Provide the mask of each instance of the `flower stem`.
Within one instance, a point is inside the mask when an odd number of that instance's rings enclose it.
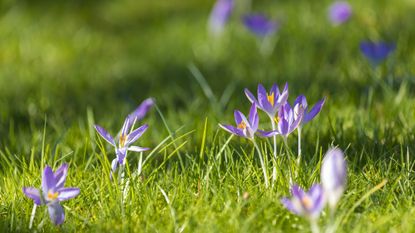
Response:
[[[277,150],[277,144],[276,139],[277,135],[274,135],[273,138],[273,157],[274,155],[273,164],[272,180],[272,184],[273,186],[276,180],[276,168]],[[271,116],[270,118],[273,132],[274,131],[276,130],[276,126],[273,118]]]
[[[32,227],[33,223],[36,212],[37,204],[34,204],[31,215],[29,225],[29,231]]]
[[[310,224],[312,233],[320,233],[320,230],[315,219],[310,219]]]
[[[260,158],[261,166],[262,168],[265,181],[265,187],[268,188],[269,186],[268,178],[266,169],[263,158],[262,154],[257,144],[253,138],[252,143],[253,141],[254,146],[256,149]]]
[[[287,138],[285,137],[284,136],[283,140],[287,154],[289,156],[287,156],[289,160],[289,172],[290,176],[289,181],[290,179],[290,185],[294,184],[293,183],[293,174],[292,170],[291,157],[291,152],[287,142]]]

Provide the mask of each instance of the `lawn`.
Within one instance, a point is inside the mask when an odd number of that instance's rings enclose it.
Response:
[[[320,170],[325,152],[334,146],[344,151],[347,167],[347,184],[333,217],[326,207],[316,221],[323,233],[335,222],[337,232],[415,232],[415,146],[414,142],[415,116],[415,2],[410,0],[389,1],[383,0],[349,1],[354,13],[347,22],[335,26],[326,18],[331,1],[296,1],[236,0],[233,11],[221,35],[216,37],[209,33],[208,22],[214,0],[102,1],[5,1],[0,4],[0,187],[0,232],[311,232],[307,219],[289,212],[281,202],[281,198],[290,196],[290,178],[307,190],[314,184],[320,182]],[[310,106],[326,96],[322,111],[302,129],[302,159],[299,167],[295,163],[297,156],[297,130],[288,136],[286,146],[282,136],[277,137],[278,158],[273,161],[273,138],[256,138],[269,175],[276,166],[276,179],[266,188],[259,155],[250,140],[229,134],[218,125],[232,123],[235,108],[247,115],[251,105],[244,92],[245,87],[255,93],[259,83],[268,88],[275,83],[282,87],[288,82],[290,104],[300,95],[305,95]],[[23,187],[41,187],[43,169],[48,165],[55,170],[63,163],[70,165],[65,187],[79,187],[80,195],[61,203],[65,211],[65,222],[57,227],[50,221],[46,205],[37,207],[32,229],[28,230],[34,201],[24,196]],[[150,96],[156,103],[136,127],[147,123],[150,127],[134,145],[152,148],[144,153],[128,152],[123,183],[117,171],[111,180],[111,162],[116,156],[113,147],[98,134],[94,127],[97,123],[114,136],[119,132],[127,115]],[[279,23],[278,31],[264,40],[251,33],[240,20],[249,12],[262,13]],[[361,41],[383,41],[396,44],[396,49],[383,61],[375,65],[359,50]],[[271,130],[267,115],[258,109],[261,129]],[[139,173],[140,157],[145,161]],[[290,175],[293,168],[296,176]]]

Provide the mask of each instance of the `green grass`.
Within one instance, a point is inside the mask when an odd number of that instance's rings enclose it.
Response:
[[[296,182],[307,188],[318,181],[321,160],[329,146],[337,146],[345,151],[348,164],[348,187],[339,204],[335,219],[340,224],[337,232],[415,232],[413,221],[415,214],[414,172],[415,86],[415,32],[413,28],[415,5],[412,1],[350,1],[354,8],[354,15],[350,23],[334,28],[326,21],[326,12],[329,1],[253,1],[253,11],[263,11],[282,22],[273,53],[265,58],[258,52],[256,39],[240,25],[239,19],[246,9],[238,7],[222,39],[213,41],[206,32],[206,23],[212,1],[138,1],[131,0],[58,3],[51,1],[9,1],[0,5],[0,144],[0,232],[27,232],[33,202],[23,195],[22,186],[40,186],[42,168],[47,164],[56,169],[63,161],[71,164],[66,186],[80,187],[81,193],[77,198],[64,202],[66,221],[60,228],[51,224],[44,206],[38,208],[34,223],[37,232],[106,232],[309,232],[308,221],[291,214],[280,204],[280,198],[289,195],[288,170],[290,158],[279,139],[278,176],[273,188],[265,189],[259,158],[249,141],[235,137],[228,141],[229,135],[218,127],[218,123],[232,123],[234,108],[248,112],[249,104],[243,93],[244,86],[254,91],[258,82],[265,85],[290,83],[290,102],[299,94],[304,94],[312,104],[324,96],[329,97],[320,115],[303,129],[303,158]],[[153,109],[143,121],[151,126],[136,145],[158,148],[143,154],[145,160],[152,152],[139,176],[134,175],[137,169],[139,154],[129,153],[127,175],[131,182],[123,212],[120,203],[122,195],[120,187],[109,179],[110,162],[115,156],[112,148],[96,135],[92,125],[98,123],[114,134],[121,126],[125,116],[149,95],[156,99],[159,110]],[[397,41],[397,51],[375,72],[359,51],[359,41],[370,38]],[[271,141],[260,140],[260,146],[269,159],[272,151]],[[295,155],[297,146],[295,133],[289,137],[288,144]],[[325,209],[319,221],[321,228],[328,224],[329,212]],[[386,186],[371,190],[386,179]],[[265,115],[261,115],[263,125],[267,124]]]

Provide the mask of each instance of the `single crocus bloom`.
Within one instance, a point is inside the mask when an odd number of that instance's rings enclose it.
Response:
[[[337,148],[333,148],[328,150],[323,160],[321,170],[321,180],[325,193],[326,199],[328,203],[331,208],[335,208],[336,205],[343,193],[346,187],[347,177],[347,167],[343,152]]]
[[[275,33],[278,29],[278,23],[269,19],[263,15],[261,14],[250,14],[252,15],[247,15],[243,17],[243,22],[246,28],[256,35],[260,37],[264,37],[269,36]]]
[[[299,95],[301,96],[298,96],[294,103],[295,106],[299,104],[304,108],[304,115],[302,119],[301,125],[303,125],[307,123],[317,116],[317,114],[321,111],[324,104],[326,98],[324,98],[319,101],[312,107],[310,111],[308,111],[308,106],[306,98],[304,95]]]
[[[270,118],[274,120],[276,114],[281,106],[286,103],[288,96],[288,85],[287,83],[281,93],[276,83],[272,87],[268,93],[262,84],[258,84],[257,93],[257,99],[246,87],[245,93],[247,97],[251,103],[255,103],[258,108],[265,112]]]
[[[209,28],[210,32],[214,35],[219,35],[223,32],[224,28],[230,17],[232,13],[234,6],[234,0],[217,0],[217,1],[214,6],[210,15],[209,22]]]
[[[98,125],[94,125],[96,130],[102,138],[112,145],[115,149],[116,157],[111,164],[112,172],[115,172],[116,168],[117,168],[118,164],[123,165],[125,164],[125,160],[128,151],[140,152],[145,151],[150,149],[137,146],[131,146],[132,142],[133,143],[141,137],[143,133],[147,130],[148,126],[147,124],[143,125],[136,129],[130,132],[130,119],[127,117],[124,123],[118,138],[118,146],[112,136],[102,127]]]
[[[344,1],[336,1],[338,2],[334,2],[329,8],[329,14],[328,16],[330,21],[335,25],[339,25],[348,21],[352,14],[352,8],[348,2]]]
[[[221,128],[233,134],[238,136],[243,137],[250,139],[253,139],[255,134],[256,133],[258,129],[259,117],[257,111],[256,105],[255,103],[251,106],[249,114],[249,118],[247,119],[244,114],[237,110],[234,111],[234,117],[235,119],[236,127],[235,127],[231,125],[225,125],[219,124]]]
[[[292,198],[282,198],[281,201],[282,203],[288,210],[297,215],[307,217],[313,219],[318,217],[324,207],[324,193],[322,187],[318,184],[313,185],[307,193],[297,185],[291,185],[291,190]]]
[[[65,217],[64,210],[60,204],[60,202],[76,197],[80,192],[80,188],[65,188],[64,185],[67,176],[68,166],[67,164],[62,164],[54,173],[51,168],[52,167],[46,166],[43,172],[42,179],[42,186],[41,190],[33,187],[24,187],[23,191],[25,195],[33,200],[36,205],[47,205],[50,218],[55,225],[63,224]]]
[[[363,54],[373,65],[377,65],[381,63],[383,61],[395,50],[396,46],[394,43],[378,42],[364,41],[360,43],[360,49]]]

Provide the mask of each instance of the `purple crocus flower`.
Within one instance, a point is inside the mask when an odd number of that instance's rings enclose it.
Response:
[[[317,116],[317,114],[321,111],[326,99],[327,98],[324,98],[319,101],[312,107],[310,111],[308,111],[308,106],[306,98],[304,95],[299,95],[301,96],[298,96],[294,103],[295,107],[296,106],[300,104],[304,109],[304,115],[302,120],[301,125],[303,125],[307,123]]]
[[[221,128],[233,134],[238,136],[243,137],[250,139],[253,139],[255,134],[256,133],[258,129],[259,117],[257,111],[256,105],[257,104],[253,103],[250,109],[249,116],[248,120],[243,113],[237,110],[234,111],[234,115],[236,124],[236,127],[235,127],[231,125],[225,125],[219,124]]]
[[[247,15],[243,17],[243,22],[246,28],[250,30],[251,32],[260,37],[264,37],[269,36],[275,33],[278,29],[279,24],[275,21],[269,20],[268,18],[261,14],[250,14],[252,15]]]
[[[131,144],[138,140],[147,129],[148,125],[147,124],[143,125],[136,129],[132,130],[133,127],[136,122],[144,117],[149,110],[154,104],[154,100],[151,98],[147,98],[149,99],[144,100],[137,109],[127,116],[125,120],[119,136],[118,137],[118,146],[112,136],[102,127],[98,125],[95,125],[95,128],[99,135],[109,143],[115,148],[116,158],[111,162],[112,173],[117,169],[118,164],[123,165],[125,164],[125,160],[128,151],[140,152],[145,151],[150,149],[136,146],[131,146]]]
[[[234,0],[217,0],[217,1],[214,6],[210,15],[209,24],[209,28],[212,34],[217,35],[221,34],[232,13],[234,6]]]
[[[276,114],[281,106],[286,103],[288,96],[288,84],[286,84],[282,92],[281,92],[276,84],[273,85],[268,93],[262,84],[258,84],[257,93],[257,100],[255,97],[246,87],[245,92],[247,97],[251,103],[255,103],[258,107],[260,109],[266,113],[273,120]]]
[[[360,49],[363,54],[373,65],[377,65],[381,63],[384,60],[395,50],[396,46],[394,43],[378,42],[364,41],[360,43]]]
[[[343,193],[345,189],[347,180],[347,167],[343,152],[337,148],[333,148],[328,150],[323,160],[321,170],[321,180],[325,193],[326,199],[330,207],[333,209],[336,205]]]
[[[63,224],[65,216],[64,210],[60,204],[60,202],[76,197],[80,192],[80,188],[65,188],[64,185],[67,176],[68,166],[67,164],[62,164],[54,173],[51,168],[52,167],[46,166],[43,172],[42,179],[42,190],[32,187],[24,187],[23,191],[25,195],[33,200],[36,205],[47,205],[50,218],[55,225]]]
[[[129,117],[127,117],[124,123],[120,134],[118,138],[118,145],[116,145],[115,141],[111,135],[102,127],[98,125],[95,125],[95,128],[99,135],[109,143],[115,148],[116,157],[111,164],[112,172],[115,172],[116,168],[117,168],[118,164],[123,165],[125,164],[125,160],[128,151],[140,152],[145,151],[150,149],[137,146],[131,146],[132,142],[133,143],[141,137],[143,133],[147,130],[148,126],[147,124],[143,125],[136,129],[130,132],[131,126]]]
[[[306,192],[297,185],[291,185],[291,190],[292,198],[285,198],[287,197],[281,199],[282,204],[290,211],[295,214],[300,216],[304,216],[311,219],[314,219],[318,217],[324,207],[324,193],[322,188],[319,184],[315,184],[310,188],[309,192]]]
[[[348,2],[344,1],[336,1],[338,2],[334,2],[329,8],[329,20],[335,25],[339,25],[348,21],[352,14],[352,8]]]

